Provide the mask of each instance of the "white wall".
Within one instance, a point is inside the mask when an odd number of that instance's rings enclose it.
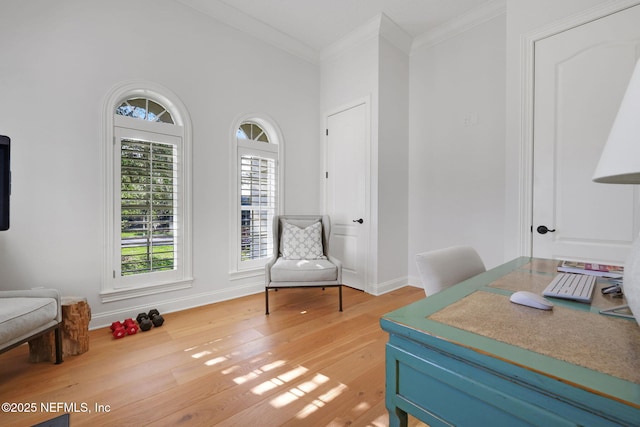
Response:
[[[11,230],[0,233],[0,289],[19,289],[43,286],[61,289],[62,294],[86,296],[91,304],[95,327],[155,307],[164,312],[263,290],[262,276],[238,282],[229,280],[229,171],[230,129],[234,118],[243,113],[262,112],[272,117],[283,132],[286,156],[285,211],[307,212],[320,210],[319,164],[312,160],[320,158],[319,135],[319,68],[218,22],[172,0],[115,0],[104,2],[34,0],[27,2],[4,2],[0,16],[0,50],[2,57],[0,76],[0,133],[12,137],[13,194],[11,201]],[[114,85],[132,79],[146,79],[170,89],[182,100],[191,115],[193,134],[193,180],[194,280],[192,289],[103,304],[100,299],[104,239],[102,177],[102,110],[105,96]]]
[[[378,63],[378,37],[373,33],[370,37],[355,45],[335,53],[320,62],[320,107],[323,114],[366,97],[371,97],[377,101]]]
[[[522,68],[523,38],[560,20],[579,15],[610,2],[603,0],[550,0],[536,1],[506,0],[506,14],[435,45],[412,50],[410,76],[409,220],[409,283],[419,284],[414,259],[414,253],[455,244],[471,244],[477,248],[488,268],[529,252],[522,252],[519,236],[531,225],[521,222],[523,198],[527,196],[520,180],[524,168],[522,147],[523,105],[522,94],[525,72]],[[465,120],[474,121],[477,116],[478,123],[466,127]]]
[[[505,15],[500,15],[457,36],[431,46],[426,46],[413,51],[411,56],[410,83],[409,194],[409,273],[412,283],[420,284],[414,258],[416,253],[459,244],[467,244],[476,247],[488,268],[504,262],[503,255],[505,196],[504,120],[505,78]]]
[[[409,56],[404,52],[384,38],[380,38],[379,55],[379,118],[377,154],[377,206],[378,210],[377,273],[377,293],[407,284],[407,252],[409,228],[408,213],[408,195],[409,113]]]

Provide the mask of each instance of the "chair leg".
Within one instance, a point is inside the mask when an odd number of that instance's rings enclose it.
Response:
[[[339,311],[341,312],[343,311],[342,300],[342,285],[340,285],[339,288]]]
[[[265,315],[269,315],[269,294],[268,296],[269,289],[267,288],[265,288]]]

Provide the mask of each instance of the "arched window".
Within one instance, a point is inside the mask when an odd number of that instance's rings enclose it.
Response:
[[[113,93],[108,103],[111,134],[111,148],[107,156],[107,201],[111,207],[107,228],[106,278],[102,293],[103,301],[107,301],[180,288],[191,285],[190,224],[189,133],[184,125],[186,112],[176,98],[166,94],[166,89],[152,89],[130,86]],[[140,288],[147,290],[141,294]]]
[[[234,142],[236,146],[235,155],[235,184],[234,216],[236,221],[232,238],[235,242],[233,264],[232,270],[238,271],[261,268],[272,255],[273,251],[272,230],[273,217],[279,212],[279,168],[280,138],[279,133],[270,121],[260,118],[250,117],[242,119],[236,128]]]
[[[241,124],[236,133],[239,139],[261,142],[269,143],[269,139],[264,129],[263,129],[256,123],[247,122]]]
[[[115,114],[155,122],[174,124],[173,118],[164,106],[150,99],[138,97],[124,100],[116,109]]]

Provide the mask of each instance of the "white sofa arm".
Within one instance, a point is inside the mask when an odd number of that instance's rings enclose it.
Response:
[[[58,323],[62,321],[61,298],[59,291],[55,289],[47,289],[44,288],[40,289],[18,290],[0,291],[0,298],[52,298],[56,300],[58,309],[57,319]]]
[[[277,260],[277,256],[273,256],[265,265],[265,286],[269,286],[271,282],[271,269]]]
[[[339,284],[343,284],[342,279],[342,262],[338,259],[330,255],[329,254],[328,258],[332,263],[336,265],[338,274],[337,281]]]

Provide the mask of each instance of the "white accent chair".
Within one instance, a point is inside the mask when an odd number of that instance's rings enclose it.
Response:
[[[417,265],[421,278],[426,296],[430,296],[446,288],[486,271],[485,267],[482,260],[476,251],[471,246],[454,246],[452,247],[416,254],[416,259]]]
[[[339,311],[342,311],[342,265],[340,261],[329,254],[329,241],[331,233],[330,218],[325,215],[281,215],[275,217],[273,221],[273,258],[265,265],[265,314],[269,315],[269,291],[285,288],[295,288],[312,287],[316,288],[339,287]],[[300,230],[310,230],[313,226],[315,238],[298,240],[292,244],[292,233],[304,233]],[[318,232],[316,223],[320,223],[321,230]],[[304,258],[305,253],[311,254],[309,259]],[[290,231],[283,234],[285,227]],[[296,245],[304,248],[297,250]]]

